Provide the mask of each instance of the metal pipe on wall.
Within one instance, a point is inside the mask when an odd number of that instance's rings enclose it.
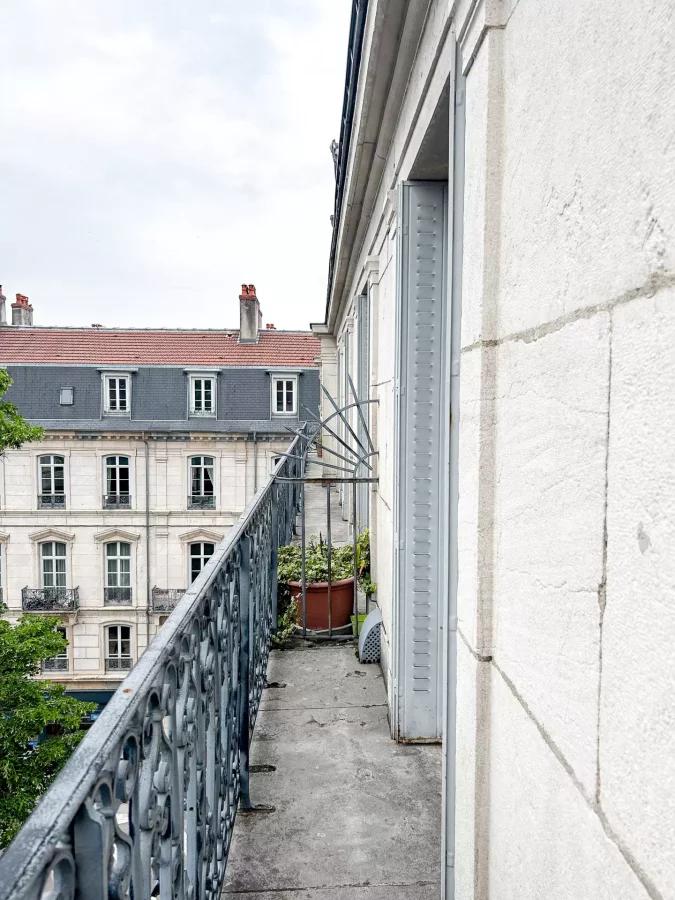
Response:
[[[145,447],[145,539],[146,561],[146,649],[150,642],[151,605],[152,601],[151,592],[150,551],[150,496],[149,473],[149,441],[144,431],[141,436]]]
[[[257,432],[253,431],[253,436],[254,458],[254,493],[257,493],[258,477],[258,451]]]
[[[465,80],[459,47],[455,47],[455,56],[453,72],[454,90],[451,94],[451,128],[450,141],[452,189],[452,206],[450,248],[450,384],[449,501],[448,529],[449,573],[447,612],[445,626],[445,696],[443,740],[442,851],[442,877],[441,886],[442,900],[455,900],[455,813],[456,791],[456,729],[458,545],[459,453],[459,409],[460,375],[463,235],[465,165]]]

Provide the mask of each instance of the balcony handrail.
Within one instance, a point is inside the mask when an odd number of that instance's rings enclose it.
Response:
[[[162,612],[171,611],[184,595],[187,589],[183,588],[161,588],[154,586],[151,593],[152,599],[152,606],[153,610]]]
[[[301,475],[301,460],[285,459],[247,506],[77,748],[0,860],[0,900],[36,900],[46,883],[66,900],[79,896],[107,898],[109,888],[125,896],[130,879],[137,897],[150,897],[158,870],[161,895],[220,896],[238,802],[250,809],[248,750],[265,679],[271,632],[276,622],[276,571],[278,546],[290,540],[298,507],[299,485],[277,480],[277,475]],[[291,446],[297,451],[306,437],[300,433]],[[129,823],[115,821],[121,805]]]
[[[30,588],[26,586],[22,590],[22,610],[27,612],[36,611],[54,611],[73,610],[79,608],[79,587],[70,588],[60,587],[52,587]]]

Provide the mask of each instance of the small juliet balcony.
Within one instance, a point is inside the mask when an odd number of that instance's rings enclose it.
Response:
[[[103,508],[109,510],[127,510],[131,509],[131,495],[127,493],[125,494],[118,494],[107,494],[103,495]]]
[[[185,594],[186,589],[171,589],[152,587],[152,608],[154,612],[163,613],[167,613],[172,611]]]
[[[62,493],[57,493],[53,494],[39,494],[37,498],[38,504],[38,509],[45,509],[62,510],[66,508],[66,495]]]
[[[40,588],[33,588],[23,587],[22,592],[22,610],[26,612],[46,612],[53,613],[73,611],[79,608],[79,588],[46,587]]]
[[[216,507],[215,496],[211,495],[188,495],[187,501],[188,505],[188,509],[195,510],[214,510]]]
[[[58,674],[63,674],[69,672],[69,657],[66,655],[43,659],[41,668],[43,673]]]
[[[104,606],[123,606],[130,605],[132,601],[132,587],[104,587]]]

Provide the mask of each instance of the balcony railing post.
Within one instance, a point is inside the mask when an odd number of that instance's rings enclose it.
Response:
[[[250,583],[251,578],[250,563],[250,538],[246,535],[242,535],[240,543],[239,594],[240,641],[239,652],[239,724],[240,786],[240,808],[248,811],[253,808],[250,796],[250,657],[251,648]]]
[[[277,482],[272,485],[271,494],[271,539],[272,543],[270,559],[271,623],[271,633],[276,635],[278,626],[278,579],[277,575],[278,561],[279,533],[279,521],[278,494],[279,490],[284,490],[285,486],[281,485]]]

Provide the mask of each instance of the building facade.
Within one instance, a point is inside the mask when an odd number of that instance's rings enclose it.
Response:
[[[341,135],[326,320],[312,327],[322,342],[322,380],[345,403],[352,383],[378,402],[370,411],[379,480],[368,501],[374,576],[383,621],[382,661],[395,740],[444,741],[444,897],[489,900],[594,897],[662,900],[675,897],[675,756],[671,750],[675,697],[673,567],[675,458],[669,436],[675,428],[675,105],[670,85],[675,75],[675,3],[508,0],[354,0]]]
[[[45,429],[44,440],[0,456],[0,539],[2,595],[13,620],[25,612],[57,614],[69,643],[64,656],[44,661],[44,676],[62,682],[81,698],[104,702],[125,676],[258,488],[262,487],[292,439],[289,432],[319,408],[318,341],[309,333],[261,329],[259,304],[253,286],[243,286],[240,329],[206,332],[44,328],[32,326],[32,307],[20,324],[0,328],[0,361],[14,381],[7,395],[27,420]],[[24,317],[28,300],[16,299]]]

